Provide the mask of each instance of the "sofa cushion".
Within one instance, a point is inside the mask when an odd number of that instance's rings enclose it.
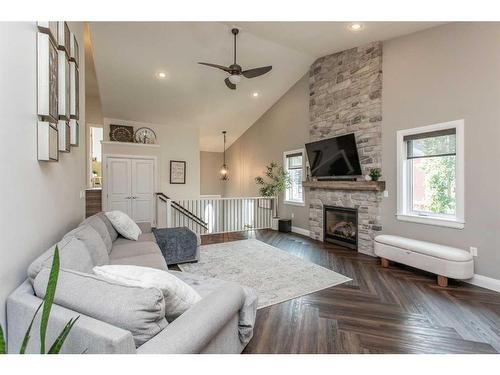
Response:
[[[107,217],[104,212],[99,212],[101,213],[96,214],[104,223],[107,229],[110,236],[110,238],[112,242],[116,240],[118,236],[118,234],[117,232],[110,221]]]
[[[168,272],[152,268],[126,265],[106,265],[93,268],[95,274],[109,280],[118,282],[118,283],[146,288],[157,288],[161,290],[163,294],[165,303],[165,314],[167,321],[171,322],[201,300],[200,295],[190,286],[172,274]]]
[[[137,241],[130,240],[124,237],[120,236],[114,241],[112,245],[113,247],[118,246],[124,244],[136,244],[139,242],[146,242],[144,241],[152,242],[156,243],[155,237],[153,233],[149,232],[150,233],[141,233],[138,238]]]
[[[110,259],[116,259],[134,256],[137,256],[151,254],[162,254],[158,246],[155,242],[148,241],[138,242],[127,240],[123,238],[119,238],[114,242],[112,251],[110,255]]]
[[[126,257],[120,258],[116,258],[110,257],[110,265],[133,265],[137,266],[148,267],[157,269],[167,271],[168,269],[166,262],[163,256],[159,253],[154,253],[135,256]]]
[[[107,212],[105,214],[111,222],[116,231],[123,236],[131,240],[137,241],[138,237],[142,232],[138,226],[127,214],[123,212],[118,210]]]
[[[111,237],[104,221],[96,214],[89,217],[84,220],[80,225],[85,225],[85,224],[89,225],[95,229],[99,234],[105,243],[108,254],[111,252],[112,246],[112,242]]]
[[[73,236],[69,236],[64,238],[57,244],[60,258],[60,267],[86,273],[92,273],[92,269],[94,266],[92,259],[84,243],[80,240]],[[46,267],[50,268],[52,263],[54,251],[56,245],[55,245],[46,251],[28,266],[28,277],[32,283],[36,277],[43,268]]]
[[[132,332],[136,346],[139,346],[153,337],[165,328],[168,323],[165,318],[165,306],[162,292],[155,288],[143,288],[121,284],[103,279],[95,275],[81,273],[69,270],[61,269],[59,275],[57,287],[54,300],[56,304]],[[45,267],[37,276],[34,283],[34,289],[37,297],[44,298],[50,270]]]
[[[104,242],[101,237],[95,229],[89,225],[81,225],[73,230],[66,234],[64,237],[73,236],[82,241],[85,245],[92,259],[94,265],[101,266],[109,263],[109,256]]]

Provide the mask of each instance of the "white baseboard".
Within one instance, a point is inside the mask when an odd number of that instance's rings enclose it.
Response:
[[[292,226],[292,232],[295,233],[300,234],[305,236],[310,237],[310,231],[299,227]]]
[[[474,275],[471,279],[465,280],[464,281],[471,284],[476,286],[483,287],[483,288],[495,291],[500,292],[500,280],[488,277],[482,275],[474,274]]]

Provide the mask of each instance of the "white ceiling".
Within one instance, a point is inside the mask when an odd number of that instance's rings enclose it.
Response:
[[[228,130],[228,144],[232,143],[268,109],[299,79],[306,74],[311,63],[318,57],[377,40],[385,40],[438,25],[438,23],[395,22],[366,22],[362,31],[354,33],[347,29],[347,23],[339,22],[234,22],[221,23],[209,22],[94,22],[90,24],[98,84],[104,116],[147,123],[195,127],[200,128],[200,149],[206,151],[222,151],[222,130]],[[225,72],[199,65],[198,60],[227,66],[232,63],[232,37],[230,30],[233,24],[243,28],[238,38],[238,63],[245,69],[273,64],[273,71],[263,76],[251,79],[243,79],[236,90],[230,90],[224,85]],[[168,72],[168,80],[158,80],[154,74],[160,70]],[[256,90],[261,95],[254,99],[251,94]]]

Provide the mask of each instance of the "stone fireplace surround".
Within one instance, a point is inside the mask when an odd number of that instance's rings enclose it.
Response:
[[[350,133],[355,133],[360,161],[363,174],[368,174],[371,168],[381,168],[381,132],[382,110],[382,45],[380,41],[319,58],[311,65],[309,79],[310,101],[309,105],[310,123],[310,142]],[[365,181],[351,182],[349,187],[339,185],[330,187],[324,184],[309,182],[304,184],[309,195],[309,221],[310,237],[323,241],[323,205],[358,208],[358,251],[373,256],[373,238],[382,228],[380,224],[380,205],[382,198],[382,189],[364,189]]]

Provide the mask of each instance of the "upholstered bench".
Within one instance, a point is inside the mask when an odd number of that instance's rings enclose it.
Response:
[[[392,261],[430,272],[438,275],[437,280],[439,286],[446,287],[448,283],[448,278],[461,279],[467,279],[472,277],[474,272],[474,265],[472,255],[468,252],[464,250],[447,246],[391,235],[380,235],[375,237],[375,254],[381,258],[381,263],[383,267],[389,267],[389,261]]]

